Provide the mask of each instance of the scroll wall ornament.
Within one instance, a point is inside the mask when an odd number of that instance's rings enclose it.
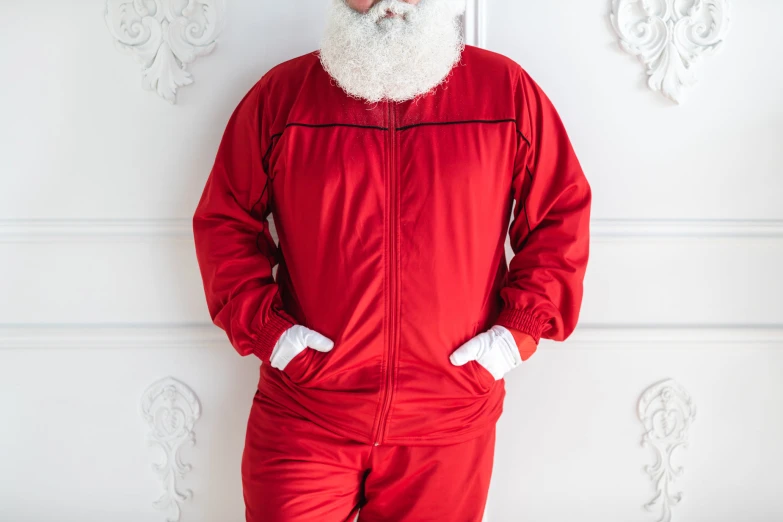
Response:
[[[642,395],[638,403],[638,417],[646,429],[641,443],[643,447],[649,444],[655,448],[658,460],[654,466],[645,466],[645,471],[649,474],[657,489],[655,497],[648,503],[643,506],[650,512],[660,503],[661,516],[657,522],[670,522],[672,518],[672,508],[682,500],[682,492],[671,493],[673,479],[682,476],[683,467],[673,468],[672,463],[672,454],[678,446],[687,447],[688,431],[695,417],[696,410],[689,395],[678,383],[670,379],[652,385]]]
[[[115,46],[124,53],[131,54],[142,67],[142,84],[144,88],[153,91],[172,104],[176,103],[177,88],[193,83],[193,79],[186,67],[198,57],[210,53],[216,45],[216,40],[224,26],[224,0],[106,0],[105,21],[115,41]]]
[[[683,88],[693,86],[696,82],[695,69],[704,54],[712,54],[720,48],[729,29],[729,0],[612,0],[611,22],[619,37],[620,47],[629,53],[637,56],[645,66],[650,88],[678,103],[683,101]]]
[[[191,466],[182,462],[179,452],[185,443],[195,444],[195,436],[193,428],[201,413],[201,405],[195,393],[186,385],[169,376],[154,383],[144,392],[141,402],[141,414],[150,427],[148,438],[149,445],[161,447],[165,458],[164,463],[151,465],[161,480],[164,491],[162,495],[153,505],[167,514],[166,522],[178,522],[181,514],[181,503],[192,497],[192,490],[180,491],[177,486],[177,478],[184,478],[185,473],[191,471]]]

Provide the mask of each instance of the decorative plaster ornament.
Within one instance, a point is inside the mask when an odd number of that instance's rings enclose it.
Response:
[[[719,49],[729,29],[729,0],[612,0],[611,22],[618,35],[621,48],[631,54],[638,56],[646,68],[649,87],[678,103],[683,99],[683,88],[696,84],[695,68],[703,54],[711,54]]]
[[[115,46],[124,53],[131,54],[142,67],[142,84],[145,89],[155,91],[173,105],[176,101],[176,92],[179,87],[193,83],[192,75],[185,68],[199,56],[208,54],[213,50],[224,23],[224,0],[106,0],[105,21],[115,39]]]
[[[683,467],[674,469],[671,462],[672,454],[677,447],[682,446],[687,447],[688,430],[695,417],[695,408],[687,392],[675,381],[668,379],[652,385],[642,395],[638,403],[638,417],[646,429],[641,443],[643,447],[650,443],[655,449],[658,459],[654,466],[645,466],[645,470],[656,485],[657,493],[653,499],[643,506],[650,512],[660,502],[662,515],[657,522],[670,522],[672,518],[672,507],[682,500],[682,492],[671,493],[670,489],[674,478],[682,476]]]
[[[184,478],[185,473],[191,471],[191,466],[182,462],[179,452],[184,443],[195,444],[195,435],[192,430],[201,413],[200,403],[194,392],[186,385],[171,377],[166,377],[154,383],[144,392],[141,402],[141,413],[151,430],[147,437],[149,445],[158,446],[164,451],[165,461],[161,464],[152,464],[153,469],[160,477],[164,491],[163,495],[152,504],[157,508],[167,513],[166,522],[178,522],[181,514],[180,504],[193,496],[191,490],[179,491],[177,487],[177,478]]]

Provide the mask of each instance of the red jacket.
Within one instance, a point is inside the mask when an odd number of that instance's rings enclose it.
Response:
[[[462,367],[450,364],[449,354],[470,338],[497,323],[539,337],[563,341],[576,327],[588,254],[591,191],[559,117],[550,100],[519,64],[502,55],[468,45],[444,87],[414,101],[368,104],[345,94],[324,71],[315,51],[274,66],[247,92],[231,115],[193,220],[195,245],[211,317],[241,355],[256,354],[261,360],[259,392],[334,432],[368,444],[440,445],[465,441],[492,426],[502,413],[505,385],[473,360]],[[313,329],[335,341],[329,353],[306,348],[281,371],[268,364],[272,348],[282,332],[296,322]],[[503,245],[508,230],[515,255],[508,265]],[[279,248],[271,236],[267,218],[271,213],[279,239]]]

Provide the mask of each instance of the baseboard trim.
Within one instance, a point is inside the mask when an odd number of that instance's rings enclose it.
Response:
[[[110,242],[125,241],[193,241],[192,222],[186,219],[129,219],[112,220],[104,219],[52,220],[0,220],[0,243]],[[645,220],[629,219],[596,219],[591,224],[591,238],[598,240],[663,238],[667,239],[690,238],[783,238],[783,220],[734,220],[730,219],[716,220],[686,220],[664,219]]]
[[[122,349],[210,348],[230,345],[222,329],[210,324],[138,325],[108,325],[92,324],[70,325],[0,325],[0,349],[75,349],[79,348]],[[697,325],[677,326],[671,325],[645,326],[601,326],[588,324],[578,328],[566,342],[558,343],[542,339],[542,345],[550,345],[554,348],[590,348],[645,347],[658,345],[707,346],[732,345],[757,345],[783,348],[783,325],[739,325],[723,326]]]

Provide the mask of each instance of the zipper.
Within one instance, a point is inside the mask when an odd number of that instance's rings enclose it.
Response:
[[[389,341],[385,374],[386,380],[386,385],[383,392],[384,398],[377,431],[374,438],[374,445],[379,446],[383,440],[393,394],[394,376],[395,368],[393,364],[397,339],[396,316],[397,296],[396,265],[397,255],[396,238],[397,208],[396,166],[395,158],[396,122],[395,108],[393,102],[387,101],[390,134],[389,175],[390,215],[389,222],[390,242],[389,269],[389,291],[391,295],[390,316],[389,320],[390,328]]]

